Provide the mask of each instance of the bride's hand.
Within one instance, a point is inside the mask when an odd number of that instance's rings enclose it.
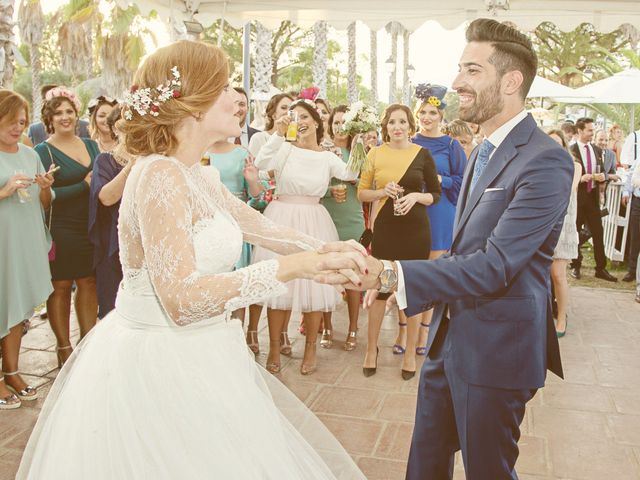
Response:
[[[313,279],[320,276],[329,276],[340,279],[340,282],[334,280],[333,284],[353,284],[361,287],[360,275],[364,275],[367,270],[367,266],[361,253],[353,251],[322,253],[314,251],[309,251],[280,257],[277,279],[283,283],[295,279]],[[334,269],[331,265],[336,265]]]

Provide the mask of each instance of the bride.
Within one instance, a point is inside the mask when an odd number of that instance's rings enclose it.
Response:
[[[353,244],[331,244],[328,255],[315,252],[320,243],[302,234],[276,226],[228,192],[218,179],[203,175],[199,162],[210,143],[240,134],[236,113],[236,93],[228,84],[228,61],[223,51],[203,43],[181,41],[153,53],[138,70],[118,129],[124,132],[127,152],[141,157],[131,171],[122,200],[119,225],[120,252],[124,275],[114,310],[80,344],[57,377],[23,455],[17,479],[43,479],[354,479],[365,478],[344,450],[324,426],[294,395],[257,365],[247,349],[239,321],[230,319],[230,312],[286,292],[285,282],[298,278],[313,278],[322,259],[348,257],[353,269],[340,271],[357,282],[356,270],[364,271],[364,252]],[[282,254],[279,258],[232,271],[242,249],[243,239]]]

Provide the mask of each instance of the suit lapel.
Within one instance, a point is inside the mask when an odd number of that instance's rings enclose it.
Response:
[[[469,163],[465,176],[463,196],[465,199],[463,207],[457,214],[454,232],[452,247],[455,245],[460,233],[480,199],[485,190],[503,170],[508,164],[517,154],[517,147],[526,144],[536,126],[535,122],[529,114],[525,119],[515,126],[496,150],[486,166],[484,171],[471,192],[468,191],[473,173],[473,165],[475,161]],[[477,157],[477,148],[475,152],[475,157]]]

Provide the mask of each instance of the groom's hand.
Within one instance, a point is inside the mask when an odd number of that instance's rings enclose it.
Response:
[[[341,271],[352,269],[351,263],[352,259],[339,254],[328,254],[322,258],[318,267],[322,272],[314,277],[315,282],[333,285],[342,285],[345,289],[358,290],[380,289],[380,285],[379,276],[383,269],[382,262],[371,256],[365,257],[365,268],[360,270],[359,277],[359,282],[355,282],[341,273]]]

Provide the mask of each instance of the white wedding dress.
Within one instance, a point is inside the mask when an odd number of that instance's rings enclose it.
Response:
[[[138,479],[282,479],[364,479],[363,475],[330,432],[287,388],[256,364],[245,343],[240,322],[229,318],[232,311],[286,292],[285,285],[276,279],[277,263],[274,259],[232,272],[241,253],[243,239],[285,254],[317,247],[315,240],[275,225],[231,195],[218,179],[204,174],[199,165],[188,168],[175,159],[156,155],[140,159],[131,171],[122,200],[119,226],[120,248],[124,277],[116,302],[116,309],[97,325],[75,350],[55,381],[23,455],[17,479]]]

